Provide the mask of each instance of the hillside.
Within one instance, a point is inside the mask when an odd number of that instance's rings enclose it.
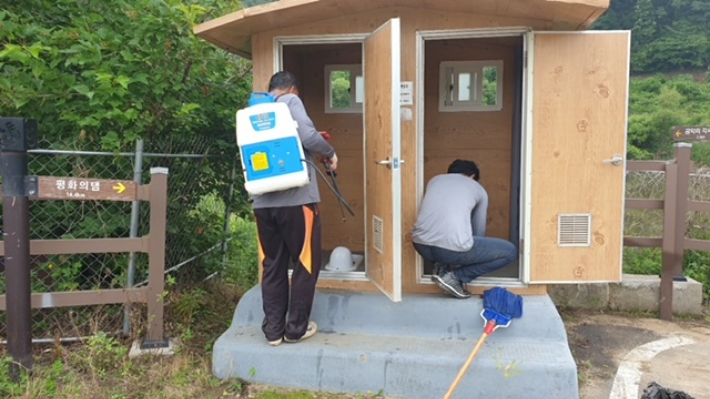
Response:
[[[632,30],[632,47],[631,68],[632,74],[645,74],[659,72],[667,72],[709,70],[710,64],[710,1],[704,0],[612,0],[610,9],[593,25],[591,29],[604,30]]]
[[[597,30],[632,30],[631,67],[632,80],[630,87],[628,141],[628,158],[633,159],[668,159],[672,157],[672,143],[669,132],[673,126],[686,125],[710,125],[710,88],[708,84],[710,65],[710,0],[611,0],[611,7],[591,28]],[[710,166],[710,146],[706,143],[694,143],[693,160],[700,166]]]

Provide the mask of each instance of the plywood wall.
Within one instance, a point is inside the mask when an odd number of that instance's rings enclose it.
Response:
[[[361,113],[325,113],[325,80],[324,69],[326,65],[339,64],[360,64],[362,60],[362,45],[357,44],[323,45],[293,45],[284,47],[284,69],[293,71],[302,83],[301,95],[307,110],[317,129],[321,131],[326,131],[332,136],[331,143],[335,148],[339,161],[337,173],[337,183],[342,193],[355,213],[355,218],[345,211],[346,221],[342,221],[341,209],[335,196],[319,177],[323,229],[322,234],[323,250],[331,250],[337,246],[345,246],[354,252],[364,252],[363,139],[363,118]]]
[[[439,174],[445,173],[449,164],[456,159],[463,159],[475,161],[481,171],[480,183],[487,189],[489,197],[488,228],[486,235],[505,239],[509,238],[513,122],[515,93],[515,71],[514,64],[515,52],[522,41],[522,37],[508,38],[444,40],[426,42],[425,93],[424,177],[426,181]],[[476,60],[503,60],[503,109],[499,111],[471,112],[439,112],[439,66],[442,61],[474,61]]]

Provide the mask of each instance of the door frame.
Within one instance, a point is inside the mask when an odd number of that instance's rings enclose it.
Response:
[[[368,38],[369,33],[360,33],[356,34],[313,35],[274,36],[273,40],[273,73],[283,70],[283,54],[284,46],[313,44],[313,45],[338,43],[343,44],[349,44],[356,43],[363,47],[365,38]],[[349,271],[345,272],[329,271],[323,272],[323,269],[319,276],[319,280],[347,281],[366,282],[371,283],[371,281],[367,276],[365,271]],[[366,185],[363,185],[363,198],[366,198]],[[364,260],[365,268],[367,268],[366,258]],[[365,215],[362,215],[364,221],[367,222]],[[363,148],[363,160],[365,157],[365,153]]]
[[[283,69],[283,54],[284,46],[311,44],[348,44],[355,43],[360,44],[363,52],[363,63],[364,61],[364,49],[365,39],[378,30],[372,32],[348,34],[318,35],[302,35],[274,36],[273,41],[273,74]],[[325,280],[366,282],[375,284],[367,275],[367,245],[369,232],[366,200],[363,216],[365,226],[365,256],[364,260],[365,266],[365,271],[343,272],[321,272],[319,279]],[[393,235],[401,237],[401,190],[395,190],[393,197],[395,211],[398,215],[395,219],[393,226]],[[400,265],[395,272],[400,283],[395,294],[396,298],[401,298],[402,287],[401,252],[401,245],[395,245],[401,240],[395,240],[394,256],[399,259]],[[363,147],[363,175],[366,176],[367,156]],[[394,174],[393,178],[401,187],[401,176]],[[363,198],[367,198],[367,185],[363,184]],[[396,151],[401,156],[401,142]],[[399,60],[402,55],[398,53],[393,55]],[[399,110],[398,102],[395,107],[398,114]],[[366,138],[363,134],[363,143]]]
[[[274,59],[273,71],[272,74],[282,70],[283,66],[283,46],[288,45],[323,44],[341,43],[343,44],[352,43],[358,43],[363,46],[365,40],[369,35],[369,33],[357,33],[353,34],[314,35],[275,36],[273,39]]]
[[[525,191],[530,189],[529,182],[524,174],[526,162],[526,155],[530,145],[527,128],[529,116],[527,114],[528,78],[528,67],[526,59],[528,41],[527,37],[532,27],[522,27],[490,28],[451,30],[430,30],[416,31],[416,81],[415,86],[417,101],[416,132],[417,136],[416,171],[417,176],[416,189],[417,193],[416,202],[416,209],[418,210],[422,199],[426,182],[424,180],[424,126],[425,104],[424,88],[425,84],[425,44],[426,40],[476,39],[496,37],[521,37],[523,45],[523,55],[521,100],[521,136],[519,145],[520,153],[519,172],[521,189],[519,195],[519,230],[520,234],[519,241],[523,255],[518,258],[518,278],[494,277],[482,277],[476,280],[479,285],[486,286],[503,286],[520,288],[529,287],[524,281],[525,273],[529,274],[530,256],[525,257],[525,242],[528,242],[525,234],[528,230],[529,220],[529,210],[523,200]],[[423,258],[417,254],[416,261],[416,284],[434,284],[423,276]]]

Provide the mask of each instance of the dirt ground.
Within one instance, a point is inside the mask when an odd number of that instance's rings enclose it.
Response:
[[[683,392],[697,399],[710,399],[710,320],[678,320],[671,322],[663,321],[656,318],[633,315],[610,314],[574,311],[562,313],[567,330],[570,347],[578,366],[580,393],[580,399],[620,398],[639,398],[651,382],[656,382],[665,388]],[[624,385],[614,380],[622,363],[625,369],[639,370],[638,392],[625,392],[614,385]],[[660,349],[644,352],[644,348],[660,343]],[[669,342],[675,342],[675,347],[665,350],[663,344]],[[642,359],[637,358],[640,352]]]

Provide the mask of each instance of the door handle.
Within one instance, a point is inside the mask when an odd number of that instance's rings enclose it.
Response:
[[[613,166],[618,166],[622,164],[624,159],[621,155],[616,154],[614,155],[613,155],[611,159],[607,159],[603,161],[603,163],[608,164],[615,165]]]
[[[402,164],[404,164],[404,160],[401,160],[396,158],[392,161],[388,156],[385,160],[377,161],[375,161],[376,164],[385,166],[389,169],[393,167],[393,165],[395,169],[399,167]]]

